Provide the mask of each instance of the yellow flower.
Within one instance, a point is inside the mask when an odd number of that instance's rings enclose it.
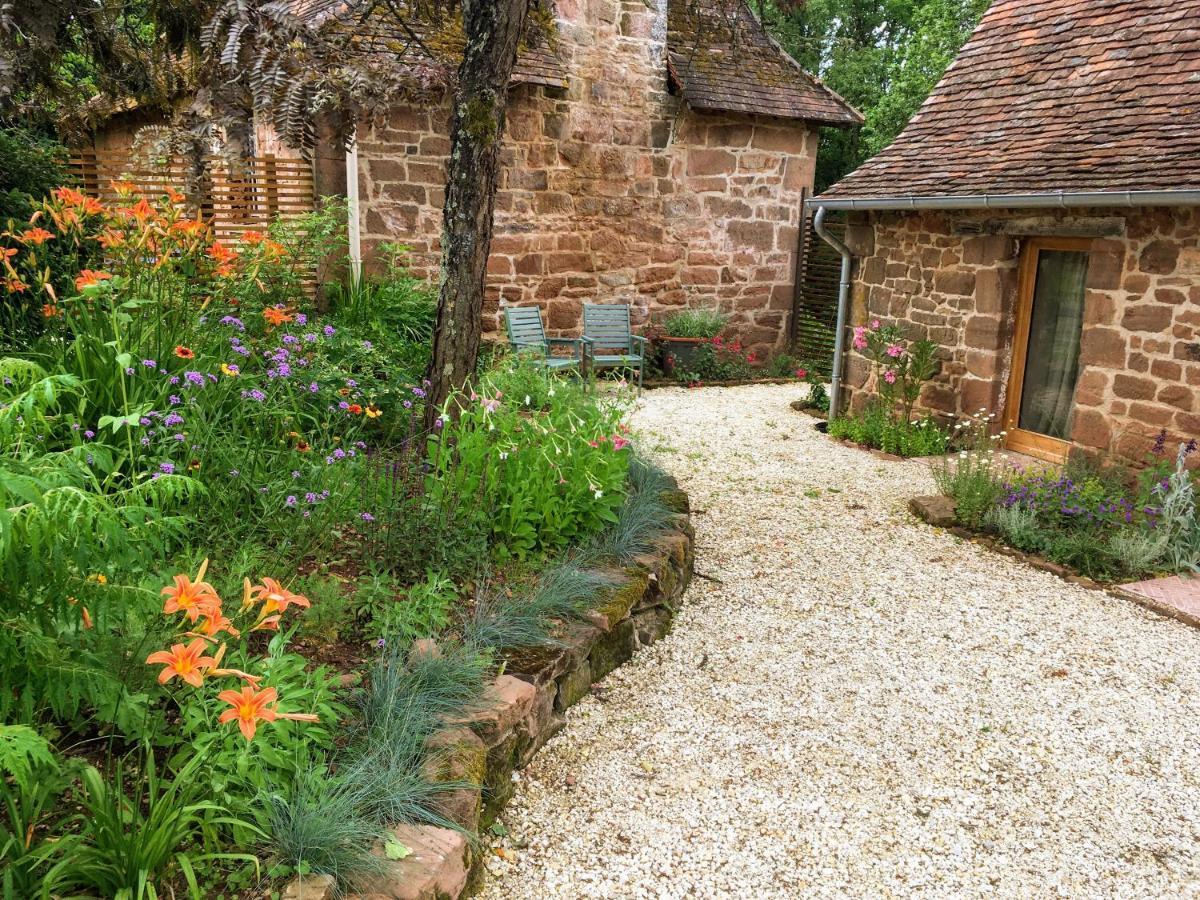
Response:
[[[232,367],[225,363],[220,364],[220,369],[223,374],[230,377],[238,377],[239,371],[236,367]]]

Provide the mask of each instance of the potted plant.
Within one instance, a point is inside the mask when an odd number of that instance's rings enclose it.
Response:
[[[664,321],[660,345],[662,349],[662,368],[664,373],[671,374],[677,366],[686,369],[694,368],[704,345],[710,342],[721,333],[728,321],[728,316],[713,308],[689,308],[670,314]]]

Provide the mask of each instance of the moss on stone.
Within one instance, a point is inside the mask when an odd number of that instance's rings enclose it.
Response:
[[[649,583],[649,573],[633,571],[627,573],[628,581],[614,589],[594,610],[605,618],[610,629],[627,616],[634,606],[646,593]]]
[[[591,667],[593,681],[599,681],[632,657],[637,641],[635,625],[632,619],[626,618],[617,624],[610,632],[601,636],[593,648],[589,660]]]

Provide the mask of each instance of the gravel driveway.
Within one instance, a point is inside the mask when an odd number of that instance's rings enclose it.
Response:
[[[671,634],[613,674],[569,713],[567,726],[533,761],[504,817],[506,858],[492,857],[484,898],[634,898],[1200,896],[1200,632],[1101,593],[1084,589],[921,525],[905,512],[905,499],[933,487],[923,464],[887,462],[829,441],[787,405],[800,391],[791,385],[649,391],[636,418],[642,438],[691,493],[700,571]]]

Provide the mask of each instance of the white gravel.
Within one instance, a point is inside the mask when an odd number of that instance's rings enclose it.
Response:
[[[916,522],[904,510],[907,497],[932,490],[925,465],[890,462],[830,442],[787,405],[801,390],[789,385],[649,391],[635,420],[642,438],[692,494],[700,573],[689,591],[671,634],[612,675],[568,716],[568,727],[535,757],[502,820],[510,833],[493,841],[508,859],[492,856],[483,898],[1029,897],[1200,897],[1200,633],[1120,600],[1070,584]]]

